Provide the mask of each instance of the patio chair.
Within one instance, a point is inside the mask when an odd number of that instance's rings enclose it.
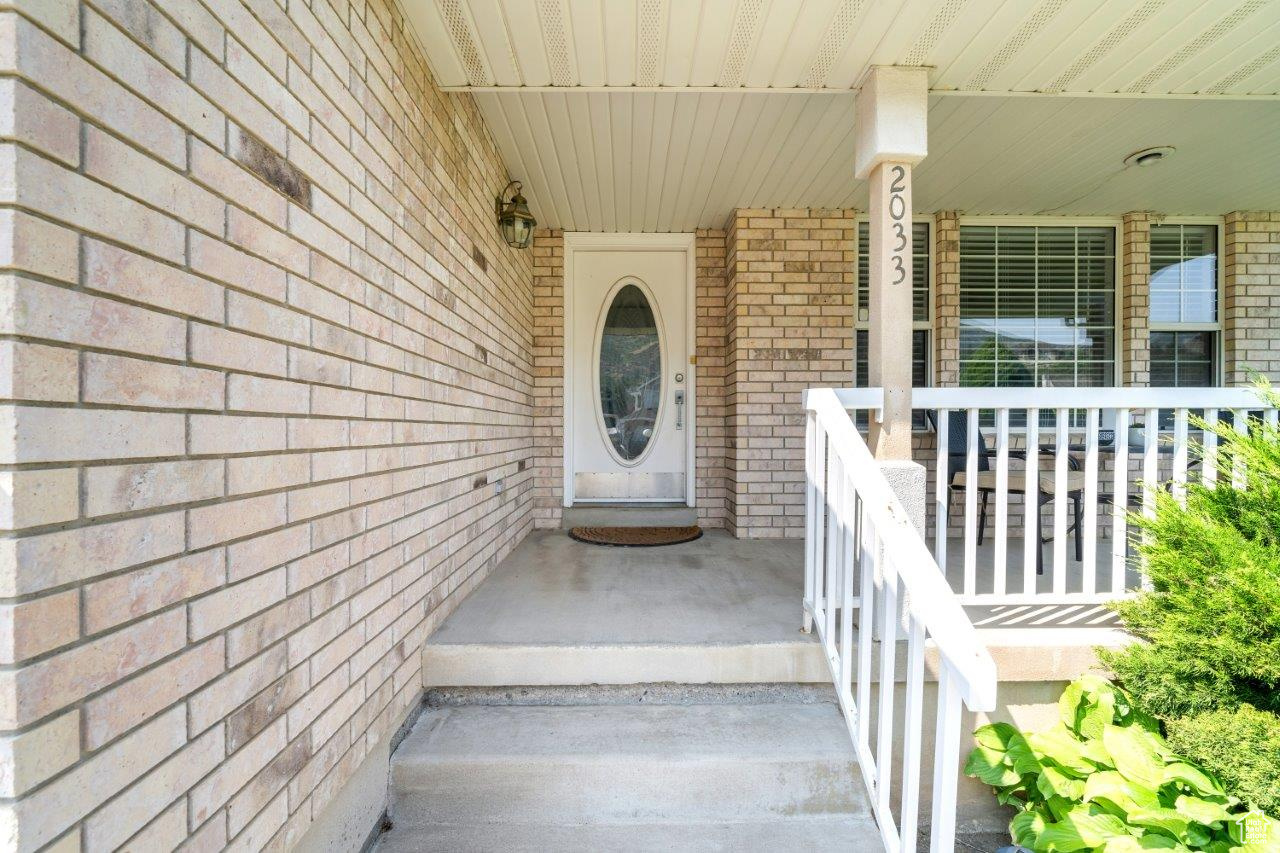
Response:
[[[948,485],[946,513],[949,520],[953,493],[968,488],[967,456],[968,450],[968,413],[963,411],[951,411],[948,423],[948,469],[946,474]],[[980,498],[978,529],[978,544],[983,545],[990,497],[996,491],[997,475],[991,464],[992,452],[985,436],[979,429],[975,486]],[[1067,496],[1072,501],[1074,521],[1070,529],[1074,533],[1076,562],[1083,560],[1082,521],[1082,500],[1084,485],[1084,473],[1078,470],[1073,459],[1067,477]],[[1057,483],[1053,473],[1041,470],[1038,480],[1037,513],[1046,504],[1055,499]],[[1025,477],[1010,472],[1007,483],[1007,493],[1012,494],[1025,494]],[[925,413],[932,429],[937,433],[937,412],[931,410]],[[1037,530],[1041,546],[1052,539],[1043,535],[1043,525],[1037,524]],[[1024,451],[1010,451],[1011,458],[1026,458]],[[1037,571],[1043,573],[1042,558],[1038,558]]]

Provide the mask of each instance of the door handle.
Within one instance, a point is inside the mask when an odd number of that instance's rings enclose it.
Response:
[[[678,431],[683,429],[685,397],[685,392],[682,390],[675,390],[676,420],[675,427]]]

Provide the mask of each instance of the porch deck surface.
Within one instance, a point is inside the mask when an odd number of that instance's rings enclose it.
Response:
[[[803,583],[803,543],[798,540],[741,540],[719,530],[708,530],[699,541],[655,548],[622,548],[595,546],[574,541],[561,531],[535,531],[448,618],[429,642],[434,645],[614,645],[639,644],[712,645],[794,643],[813,639],[799,631]],[[1113,614],[1102,605],[1037,604],[1033,605],[973,605],[967,608],[977,628],[1022,628],[1104,627],[1116,625]],[[1009,539],[1008,590],[1021,590],[1022,556],[1021,539]],[[989,540],[978,549],[978,591],[992,590],[992,544]],[[963,579],[963,546],[959,540],[949,543],[947,574],[957,589]],[[1098,543],[1098,590],[1109,590],[1111,542],[1103,540]],[[1067,590],[1080,590],[1082,565],[1070,559],[1067,574]],[[1040,590],[1052,588],[1048,572],[1037,579]],[[1052,545],[1045,544],[1045,566],[1052,566]]]
[[[719,530],[709,530],[698,541],[654,548],[605,547],[576,542],[561,531],[537,531],[531,534],[446,621],[431,639],[433,643],[564,644],[717,644],[791,642],[805,637],[799,632],[803,583],[803,543],[787,540],[739,540]]]

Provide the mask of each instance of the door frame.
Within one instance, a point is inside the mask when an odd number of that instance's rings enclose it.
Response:
[[[563,399],[562,416],[563,438],[563,507],[571,507],[574,502],[574,464],[573,393],[575,376],[573,328],[575,319],[573,315],[575,285],[574,272],[574,255],[580,252],[632,252],[641,251],[682,252],[685,256],[685,312],[685,347],[690,359],[688,364],[681,366],[689,379],[686,383],[686,506],[696,507],[696,338],[696,233],[619,233],[563,232],[564,270],[563,293]]]

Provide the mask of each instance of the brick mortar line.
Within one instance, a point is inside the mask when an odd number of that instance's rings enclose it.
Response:
[[[126,567],[14,597],[0,599],[0,603],[23,603],[151,568],[184,557],[194,556],[235,545],[304,525],[310,525],[357,510],[431,491],[443,491],[444,495],[432,503],[412,510],[374,527],[366,527],[359,533],[333,541],[300,557],[267,568],[239,580],[235,583],[328,550],[337,545],[350,542],[358,537],[429,512],[441,506],[479,491],[475,488],[469,488],[453,493],[446,487],[472,479],[475,471],[427,486],[423,486],[358,503],[349,503],[342,508],[304,519],[299,519],[194,549],[188,547],[164,557],[132,564]],[[188,512],[192,509],[221,505],[229,501],[213,499],[199,506],[165,508],[158,511],[139,511],[124,517],[112,517],[106,524]],[[0,665],[0,672],[19,670],[50,655],[45,653],[14,664]],[[87,529],[97,526],[98,518],[94,517],[83,524],[55,528],[47,532],[56,533]],[[245,498],[235,497],[236,501],[276,495],[289,495],[289,488],[268,491]],[[103,630],[102,635],[112,633],[124,625],[150,618],[154,612]],[[527,470],[509,475],[516,480],[512,488],[524,485],[529,478]],[[33,538],[37,535],[24,532],[20,535],[5,536],[0,541],[17,541]],[[435,524],[430,530],[473,508],[474,504]],[[393,543],[392,547],[403,544],[421,533],[419,532]],[[493,499],[496,495],[480,498],[478,502]],[[337,480],[323,485],[346,482],[351,480]],[[68,644],[60,649],[72,648],[75,644]],[[234,584],[225,582],[220,589]],[[189,597],[183,601],[195,600]]]
[[[79,119],[83,127],[90,126],[122,143],[161,166],[165,167],[222,200],[226,204],[232,205],[261,222],[273,231],[299,243],[308,249],[324,256],[336,266],[365,282],[367,286],[372,286],[382,290],[380,286],[354,269],[349,262],[328,255],[322,250],[304,241],[289,231],[288,224],[281,228],[258,217],[256,212],[246,207],[238,200],[224,194],[219,187],[211,187],[192,173],[189,155],[183,169],[177,169],[171,164],[159,158],[152,152],[136,144],[133,139],[120,136],[112,129],[103,125],[96,119],[83,113],[75,105],[63,100],[38,81],[15,70],[0,75],[20,81],[51,102],[59,106]],[[21,140],[11,138],[11,142],[53,163],[76,173],[132,200],[188,228],[194,228],[202,233],[208,234],[190,223],[184,221],[170,211],[157,207],[151,201],[134,196],[127,192],[92,175],[85,170],[84,141],[82,137],[80,162],[77,167],[73,168],[43,151],[32,147]],[[181,120],[168,114],[163,108],[147,100],[127,84],[119,80],[87,57],[77,53],[87,63],[110,79],[126,91],[138,97],[186,132],[188,140],[195,135],[192,129],[182,124]],[[407,234],[412,232],[388,217],[392,224],[392,233],[385,235],[372,224],[362,219],[348,200],[342,207],[359,221],[362,225],[389,246],[395,246],[396,229]],[[230,144],[229,131],[224,131],[223,149],[210,144],[210,148],[254,177],[267,189],[284,199],[287,206],[296,206],[293,201],[240,164],[228,151]],[[464,317],[459,314],[459,319],[486,335],[491,350],[505,349],[504,340],[487,329],[483,323],[477,324],[477,320],[483,320],[485,315],[476,311],[473,317]],[[231,243],[226,236],[224,223],[224,233],[220,235],[208,235],[225,244],[236,246],[237,250],[270,264],[292,275],[298,274],[280,266],[272,259],[257,254],[250,248]],[[441,245],[449,256],[459,265],[459,269],[466,271],[473,277],[467,266],[471,259],[468,253],[464,251],[456,253],[448,246]],[[446,282],[440,282],[427,270],[417,265],[413,257],[397,249],[397,253],[407,262],[412,264],[425,275],[443,286],[447,286]],[[343,238],[348,245],[359,248],[361,252],[382,266],[381,260],[371,252],[367,243],[359,244],[351,240]],[[403,212],[421,226],[426,233],[432,233],[424,221],[417,217],[408,205],[401,205]],[[341,171],[341,166],[330,161],[307,140],[309,150],[336,171]],[[450,269],[450,274],[474,296],[475,291],[466,280],[466,276],[460,275],[458,269]],[[337,225],[329,222],[317,215],[311,209],[305,212],[328,228],[341,236]],[[504,274],[502,278],[504,284],[512,284],[509,274],[519,271],[511,269],[511,263],[501,263],[497,264]],[[222,110],[220,105],[205,97],[224,117],[228,123],[240,128],[240,123],[234,120]],[[377,207],[366,188],[358,191],[362,198],[372,206]],[[385,190],[388,196],[395,197],[394,188],[385,186],[378,180],[378,185]],[[388,268],[387,271],[412,283],[412,279],[408,276]],[[429,211],[432,207],[424,203],[415,193],[413,197],[419,201],[418,206]],[[414,239],[415,244],[422,248],[426,254],[430,255],[430,247],[419,243]],[[519,292],[520,288],[500,287],[499,292],[506,291]],[[451,233],[451,229],[438,220],[433,220],[444,229],[446,233]],[[112,240],[108,236],[95,234],[94,238]],[[410,184],[401,179],[408,191],[413,192]],[[365,167],[365,175],[377,181]],[[355,189],[355,184],[347,181],[348,189]],[[355,158],[348,144],[344,149]],[[501,253],[490,253],[496,258],[502,258]],[[461,250],[463,246],[455,240],[454,244]],[[180,267],[194,273],[188,265]],[[169,265],[167,259],[156,259]],[[315,118],[314,114],[308,111],[308,117]],[[131,251],[137,252],[137,247],[130,247]],[[309,276],[304,276],[309,281],[315,281]],[[197,93],[201,90],[192,87]],[[189,141],[187,149],[189,154],[190,146]],[[364,163],[358,160],[363,168]],[[450,310],[441,306],[444,311]]]
[[[229,313],[224,303],[224,320],[220,323],[214,323],[205,318],[172,310],[149,303],[120,296],[111,292],[86,287],[83,280],[74,284],[49,276],[10,266],[3,268],[6,273],[20,279],[30,280],[59,287],[73,292],[91,295],[95,298],[141,308],[155,314],[172,317],[214,328],[221,328],[261,340],[340,359],[344,361],[374,367],[397,374],[423,378],[403,368],[392,368],[351,357],[336,351],[320,349],[311,342],[313,328],[308,328],[308,343],[304,345],[287,339],[272,338],[246,327],[229,325],[225,315]],[[17,203],[4,203],[0,209],[13,210],[35,217],[81,237],[123,249],[131,254],[163,263],[167,266],[216,285],[228,293],[240,293],[270,305],[285,309],[309,320],[318,320],[328,326],[342,329],[357,336],[364,341],[374,341],[391,349],[417,358],[430,360],[428,356],[397,345],[393,341],[373,336],[348,325],[341,325],[327,318],[310,313],[295,304],[275,300],[258,292],[244,289],[217,279],[210,278],[185,266],[177,266],[137,251],[111,238],[85,231],[73,223],[51,217],[45,212]],[[510,386],[502,385],[482,375],[491,370],[499,376],[514,376],[441,340],[439,342],[444,350],[455,352],[463,359],[477,364],[476,369],[444,362],[464,375],[473,376],[482,381],[495,382],[501,389],[516,390]],[[425,340],[432,340],[428,334],[414,328],[395,318],[367,309],[371,313]],[[351,305],[366,306],[327,288],[311,279],[297,276],[308,283],[342,299]],[[420,311],[392,293],[382,292],[423,317],[432,317],[429,313]],[[449,310],[424,291],[427,299],[440,306],[441,311]],[[230,247],[237,247],[223,238],[217,238],[220,244]],[[377,287],[359,274],[353,273],[368,286]],[[282,267],[275,267],[288,275],[297,275]],[[282,378],[272,374],[251,374],[277,378]],[[148,356],[155,360],[163,360],[164,356]],[[517,362],[508,360],[506,363],[516,366]],[[86,262],[81,251],[81,265]],[[32,336],[21,336],[37,340],[43,340]],[[190,362],[194,365],[201,365],[205,362]],[[461,387],[438,383],[447,387]],[[188,231],[197,230],[188,227]],[[334,386],[341,388],[350,386]]]
[[[288,496],[297,492],[345,483],[354,484],[361,481],[478,459],[488,460],[483,467],[476,467],[466,473],[422,487],[395,493],[360,504],[349,504],[347,510],[411,494],[420,490],[475,478],[478,473],[497,473],[510,466],[517,466],[522,459],[498,462],[496,458],[512,451],[491,451],[477,454],[464,460],[445,460],[418,465],[411,465],[316,481],[311,481],[252,492],[227,493],[221,496],[120,512],[81,516],[74,520],[47,525],[33,526],[0,531],[0,542],[24,540],[53,533],[67,532],[126,521],[200,509],[276,495]],[[513,479],[511,487],[520,486],[526,479],[530,469],[526,467],[525,471],[516,470],[510,474],[501,475],[499,479]],[[62,466],[49,469],[20,469],[25,470],[61,470],[72,466],[86,472],[90,467],[117,467],[109,464]],[[14,598],[0,598],[0,603],[38,597],[47,593],[42,592]],[[210,457],[192,461],[218,461],[220,457]],[[189,461],[184,458],[173,461]],[[261,454],[265,456],[280,454]]]
[[[213,678],[193,690],[160,711],[152,713],[145,719],[131,728],[115,735],[111,740],[104,743],[94,750],[82,753],[80,760],[55,776],[26,791],[19,797],[8,800],[0,797],[0,802],[11,802],[28,797],[46,785],[51,783],[89,758],[97,755],[134,731],[143,727],[157,717],[179,705],[185,704],[194,694],[211,686],[218,680],[262,657],[281,644],[287,644],[288,640],[300,632],[304,631],[314,623],[343,606],[349,604],[351,600],[365,591],[367,587],[356,591],[346,598],[333,603],[329,608],[316,615],[309,616],[308,620],[294,630],[280,637],[274,642],[264,647],[249,657],[231,666],[224,664],[224,669]],[[74,709],[80,709],[83,718],[83,707],[93,700],[102,696],[116,688],[176,659],[195,648],[220,636],[225,637],[229,631],[252,620],[268,610],[295,598],[305,595],[309,597],[316,587],[329,581],[332,576],[308,587],[301,589],[266,608],[253,614],[246,618],[198,640],[186,640],[184,646],[171,654],[156,660],[119,681],[114,682],[99,690],[81,697],[77,702],[62,707],[39,719],[12,731],[19,734],[38,728],[45,723]],[[475,552],[465,558],[447,574],[439,579],[435,584],[425,591],[423,596],[411,605],[424,600],[451,580],[469,564],[477,560],[483,562],[493,560],[493,555],[483,555],[483,548],[488,548],[491,542],[504,542],[505,544],[496,546],[499,552],[505,547],[509,553],[528,531],[520,534],[520,528],[505,527],[501,529],[513,531],[501,540],[491,540],[483,546],[481,551]],[[191,734],[188,727],[187,743],[219,725],[224,724],[229,717],[262,692],[260,689],[245,701],[235,707],[230,713],[216,721],[208,727]],[[160,610],[155,611],[127,624],[131,625],[187,606],[193,599],[185,599]],[[300,666],[307,665],[312,658],[330,644],[341,637],[341,633],[318,648],[310,655],[293,666],[286,666],[286,674]],[[382,578],[390,577],[427,553],[422,552],[404,560],[401,564],[385,573]],[[447,560],[452,559],[453,554],[444,558],[422,574],[422,578],[428,578],[433,571],[444,567]],[[399,543],[373,555],[364,562],[397,547],[402,547],[403,543]],[[61,651],[69,651],[87,643],[83,642],[62,647]],[[389,598],[377,606],[384,606],[402,592],[403,588],[398,592],[393,592]],[[483,566],[477,566],[463,578],[464,582]],[[361,622],[378,609],[376,606],[362,617]],[[123,622],[122,625],[111,628],[105,633],[110,633],[126,626]],[[417,624],[429,618],[431,614],[424,611],[422,618]],[[497,521],[485,531],[486,532],[500,526]],[[468,544],[481,541],[482,537],[474,537]],[[345,628],[343,634],[359,623],[353,623]],[[349,664],[349,658],[340,662],[339,667]],[[401,613],[399,618],[410,612],[407,608]],[[464,535],[466,531],[460,531],[453,536]],[[440,548],[448,539],[433,547]],[[336,669],[326,673],[325,678],[329,677]],[[390,629],[398,619],[386,627]],[[305,699],[307,694],[304,694],[298,701]],[[512,543],[512,537],[520,536]],[[219,591],[211,589],[210,594]],[[271,679],[272,684],[279,679]],[[218,589],[227,589],[225,585]],[[5,671],[13,667],[4,667]],[[452,590],[441,599],[451,594]],[[274,570],[277,566],[266,571]],[[493,563],[500,562],[500,558]],[[308,691],[314,689],[314,685]]]

